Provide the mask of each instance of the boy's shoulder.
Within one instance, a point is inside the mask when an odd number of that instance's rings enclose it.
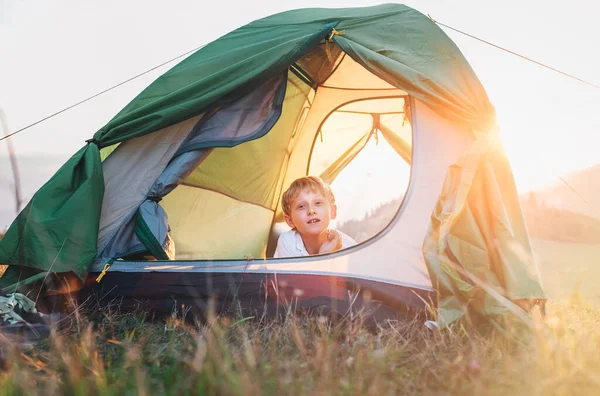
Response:
[[[294,240],[300,237],[299,233],[294,229],[293,230],[289,230],[284,232],[280,234],[279,239],[280,241],[283,240],[285,241]]]
[[[299,255],[308,255],[308,253],[303,254],[300,252],[305,252],[305,248],[301,237],[297,230],[289,230],[284,232],[279,236],[278,241],[278,247],[285,249],[293,249],[297,251]],[[357,245],[357,242],[351,237],[341,231],[337,230],[342,238],[342,248],[348,248]]]
[[[301,237],[299,233],[295,230],[291,230],[283,232],[278,239],[276,251],[274,257],[288,257],[305,256],[309,255],[305,248]]]
[[[279,243],[294,244],[304,246],[300,235],[297,230],[289,230],[282,233],[279,237]],[[354,239],[346,234],[339,230],[335,229],[335,231],[339,232],[342,238],[342,244],[344,248],[356,245],[358,243]]]
[[[304,247],[304,242],[302,242],[302,238],[299,232],[295,230],[290,230],[282,233],[279,237],[277,243],[280,245],[299,247],[301,246]]]

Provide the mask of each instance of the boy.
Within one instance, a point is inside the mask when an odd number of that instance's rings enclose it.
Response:
[[[329,186],[318,177],[310,176],[296,179],[284,193],[282,199],[282,206],[285,221],[293,229],[282,234],[279,238],[274,258],[285,257],[294,257],[328,253],[333,252],[356,245],[353,239],[339,231],[329,228],[330,221],[336,217],[337,208],[335,204],[335,198]]]

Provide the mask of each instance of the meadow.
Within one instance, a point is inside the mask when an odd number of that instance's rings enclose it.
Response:
[[[281,394],[490,394],[549,394],[553,395],[596,394],[600,389],[600,333],[596,328],[600,320],[600,310],[580,297],[574,296],[567,300],[549,304],[549,316],[542,322],[536,314],[529,326],[516,325],[503,332],[475,330],[457,326],[448,331],[432,332],[417,321],[405,323],[382,323],[378,329],[368,329],[362,324],[360,316],[333,323],[325,318],[290,314],[278,321],[253,318],[234,318],[210,316],[203,322],[186,322],[177,314],[165,320],[151,320],[143,311],[127,314],[120,313],[116,306],[93,309],[85,315],[77,315],[74,325],[67,334],[58,334],[28,350],[19,350],[9,344],[5,345],[5,366],[0,375],[1,394],[88,395],[208,394],[217,395]]]
[[[91,303],[74,310],[73,325],[68,331],[54,334],[47,340],[25,349],[20,349],[1,339],[4,366],[0,374],[0,394],[89,395],[209,394],[216,395],[281,394],[480,394],[547,395],[597,394],[600,389],[600,308],[597,301],[592,288],[577,291],[577,274],[584,275],[594,263],[598,246],[582,246],[534,240],[538,259],[546,270],[541,272],[547,282],[553,274],[561,280],[568,274],[567,290],[557,288],[561,281],[549,282],[549,291],[559,297],[550,300],[544,321],[536,311],[527,323],[516,320],[503,331],[467,328],[458,324],[445,331],[431,331],[423,326],[422,320],[380,323],[377,328],[366,327],[360,314],[333,322],[325,317],[289,313],[279,320],[251,317],[221,317],[209,314],[203,321],[186,320],[179,312],[167,318],[153,318],[148,311],[122,312],[117,302],[99,307]],[[581,264],[578,272],[575,259]]]

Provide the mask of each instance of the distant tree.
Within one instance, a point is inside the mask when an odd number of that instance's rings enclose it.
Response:
[[[385,228],[396,214],[400,205],[402,199],[398,198],[388,202],[380,204],[376,207],[366,211],[362,219],[360,220],[350,220],[338,223],[338,229],[350,236],[359,243],[360,243],[374,236]]]

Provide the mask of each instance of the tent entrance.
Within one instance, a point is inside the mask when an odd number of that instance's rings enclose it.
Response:
[[[308,164],[307,175],[318,175],[332,186],[338,205],[337,227],[355,240],[360,243],[374,237],[386,228],[398,212],[410,178],[410,167],[412,159],[412,130],[407,116],[410,112],[407,96],[400,96],[357,100],[339,106],[325,118],[314,140]]]
[[[123,205],[123,195],[117,195],[118,202],[104,201],[103,211],[113,214],[113,221],[100,231],[98,262],[114,257],[190,260],[234,260],[272,257],[279,234],[286,229],[280,206],[281,193],[298,177],[316,174],[332,185],[338,204],[339,222],[331,225],[340,227],[360,242],[372,238],[386,228],[398,210],[409,181],[412,150],[412,131],[406,93],[372,74],[333,44],[321,44],[292,65],[283,73],[232,94],[209,112],[159,131],[163,139],[171,139],[171,149],[161,149],[167,140],[156,146],[152,134],[122,143],[104,158],[104,169],[115,169],[116,178],[122,177],[117,168],[124,161],[134,158],[133,150],[145,143],[144,163],[157,160],[164,164],[153,170],[153,178],[126,177],[129,183],[139,183],[130,190],[150,192],[130,197],[130,203]],[[137,171],[132,164],[131,176]]]
[[[216,148],[175,190],[165,197],[161,203],[168,215],[172,236],[175,242],[177,260],[221,260],[271,257],[279,234],[288,228],[283,221],[279,200],[282,193],[294,179],[307,175],[319,175],[332,184],[340,212],[338,225],[362,241],[372,238],[386,227],[397,212],[409,182],[412,141],[412,130],[408,115],[407,94],[373,75],[332,44],[328,55],[324,45],[320,45],[288,69],[286,92],[280,117],[270,131],[261,138],[229,148]]]

